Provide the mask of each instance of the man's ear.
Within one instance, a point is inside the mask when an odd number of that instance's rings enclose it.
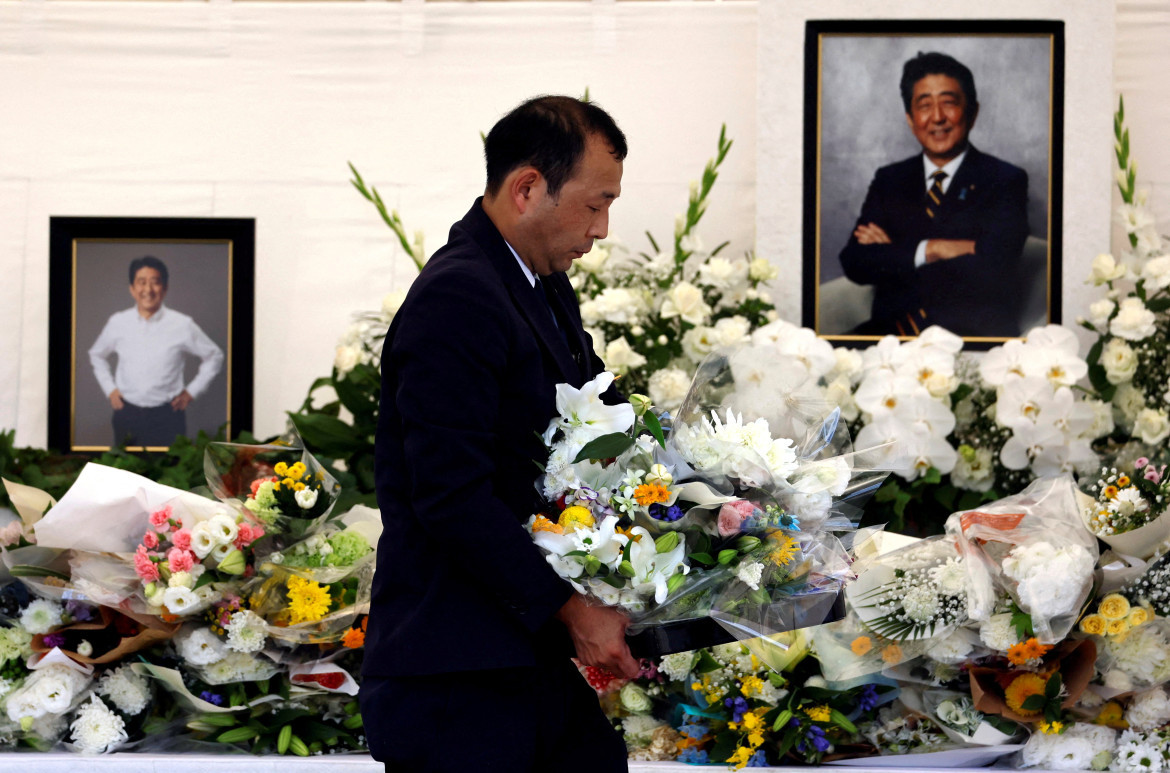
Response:
[[[530,166],[526,166],[514,171],[507,182],[508,193],[518,213],[523,215],[533,205],[535,198],[543,187],[543,177],[537,169]]]

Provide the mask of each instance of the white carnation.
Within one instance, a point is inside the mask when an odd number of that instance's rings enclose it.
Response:
[[[1112,300],[1107,298],[1103,298],[1090,304],[1089,311],[1089,320],[1095,327],[1100,328],[1106,325],[1111,315],[1116,307],[1116,303]]]
[[[927,650],[927,656],[939,662],[950,665],[956,665],[965,661],[971,653],[973,648],[971,643],[964,632],[959,630],[944,638],[934,641]]]
[[[20,621],[23,628],[31,634],[43,634],[62,624],[63,607],[55,602],[45,599],[35,599],[21,612]]]
[[[979,632],[981,640],[988,648],[1005,654],[1012,645],[1019,643],[1019,639],[1016,628],[1012,624],[1012,615],[1008,613],[1002,613],[990,617],[980,625]]]
[[[1159,687],[1136,696],[1131,702],[1125,713],[1125,719],[1132,728],[1140,731],[1153,730],[1170,722],[1170,700],[1164,690]]]
[[[682,681],[688,677],[696,660],[696,654],[693,650],[665,655],[662,659],[658,669],[673,681]]]
[[[736,572],[736,577],[747,585],[753,590],[758,590],[762,576],[763,568],[763,564],[758,562],[745,562],[740,564]]]
[[[267,626],[263,619],[249,610],[241,610],[232,614],[227,625],[227,648],[237,652],[250,653],[262,650],[266,642]]]
[[[1044,540],[1030,545],[1016,546],[1002,564],[1005,575],[1017,582],[1017,592],[1022,609],[1033,615],[1050,618],[1069,613],[1079,604],[1091,578],[1095,562],[1089,552],[1080,544],[1071,544],[1057,548]]]
[[[679,368],[666,368],[654,372],[649,379],[648,390],[651,400],[659,409],[674,412],[680,407],[690,387],[691,379],[689,374]]]

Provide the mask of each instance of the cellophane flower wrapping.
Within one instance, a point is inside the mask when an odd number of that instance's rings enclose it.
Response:
[[[802,396],[790,373],[803,367],[795,357],[762,375],[757,363],[776,354],[746,346],[710,356],[699,370],[677,418],[657,417],[637,395],[630,405],[606,405],[601,397],[613,380],[608,373],[580,389],[558,386],[558,415],[544,435],[551,452],[537,486],[549,505],[529,521],[529,530],[558,573],[601,603],[620,606],[631,615],[633,634],[649,626],[710,617],[741,640],[823,623],[850,574],[847,554],[833,532],[853,530],[863,502],[885,477],[851,448],[843,422],[828,405]],[[783,385],[769,382],[767,376],[783,379]],[[665,431],[656,438],[659,423],[665,423]],[[775,396],[786,387],[784,400]]]
[[[973,620],[984,621],[994,614],[997,596],[1006,591],[1022,611],[1030,615],[1036,638],[1046,644],[1056,644],[1070,633],[1093,587],[1094,570],[1099,554],[1097,540],[1084,524],[1075,485],[1068,475],[1039,478],[1023,491],[975,510],[957,512],[947,519],[946,532],[955,541],[965,564],[968,580],[968,614]]]
[[[328,520],[340,491],[338,482],[309,452],[298,446],[271,445],[251,445],[215,442],[208,445],[205,455],[204,466],[208,485],[217,499],[245,508],[265,529],[265,539],[256,549],[261,552],[280,550],[315,532]]]

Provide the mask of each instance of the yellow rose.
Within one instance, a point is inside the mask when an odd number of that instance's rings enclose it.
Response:
[[[1118,620],[1109,620],[1106,627],[1106,631],[1109,636],[1118,636],[1124,634],[1129,631],[1130,625],[1127,619],[1123,618]]]
[[[1124,619],[1130,613],[1130,605],[1127,599],[1123,595],[1116,593],[1108,595],[1102,599],[1098,610],[1099,614],[1108,620],[1112,621]]]
[[[1154,615],[1145,607],[1132,607],[1127,618],[1128,622],[1131,627],[1136,627],[1150,621]]]
[[[1106,625],[1105,619],[1099,614],[1091,614],[1084,617],[1080,623],[1080,630],[1085,633],[1091,635],[1100,636],[1105,633]]]

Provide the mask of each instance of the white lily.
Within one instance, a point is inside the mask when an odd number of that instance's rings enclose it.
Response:
[[[634,424],[635,417],[633,408],[627,403],[611,406],[602,402],[599,396],[608,389],[614,380],[614,373],[603,372],[578,390],[565,382],[556,386],[556,406],[560,416],[556,421],[561,428],[567,430],[584,430],[594,438],[607,434],[627,432]]]

